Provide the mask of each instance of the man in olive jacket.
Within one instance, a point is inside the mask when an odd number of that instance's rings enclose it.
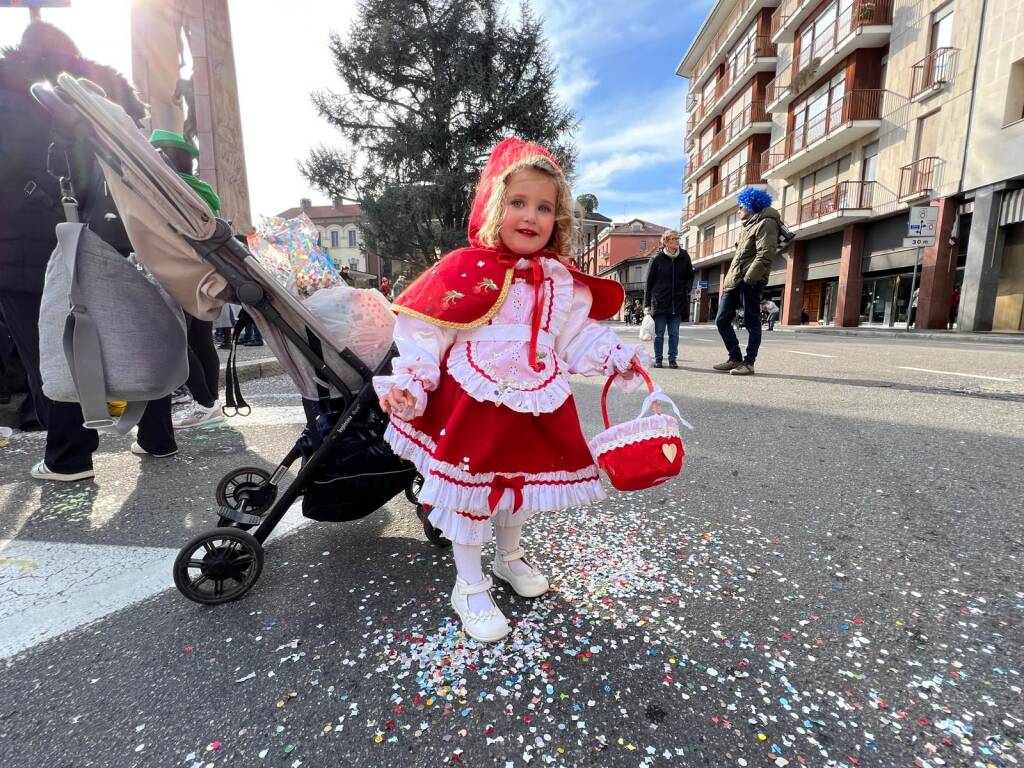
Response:
[[[762,336],[760,313],[761,290],[766,285],[772,263],[776,255],[778,244],[780,217],[778,212],[770,207],[772,200],[768,192],[748,186],[737,195],[742,225],[735,253],[723,285],[723,290],[716,319],[716,325],[728,351],[729,360],[714,366],[715,370],[729,372],[733,375],[753,375],[755,363]],[[742,305],[744,314],[744,325],[749,333],[746,355],[742,355],[740,345],[733,327],[734,314]]]
[[[668,356],[670,368],[677,368],[678,334],[680,323],[689,319],[689,306],[694,274],[691,260],[687,252],[679,247],[679,234],[674,230],[667,230],[661,234],[662,246],[654,255],[650,263],[647,276],[644,307],[655,319],[654,356],[654,367],[663,368],[663,352],[664,334],[668,331]]]

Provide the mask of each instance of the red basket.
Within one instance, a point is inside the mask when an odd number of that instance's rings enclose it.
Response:
[[[645,370],[636,367],[636,372],[645,380],[650,394],[643,404],[638,418],[614,426],[610,425],[607,407],[607,399],[611,385],[618,374],[611,376],[606,383],[602,395],[602,412],[606,429],[591,440],[589,444],[597,462],[616,489],[626,491],[642,490],[656,486],[678,475],[683,468],[685,448],[679,432],[679,420],[670,415],[661,414],[656,402],[667,402],[678,416],[679,412],[672,400],[656,388]],[[645,415],[650,408],[654,411],[653,415]]]

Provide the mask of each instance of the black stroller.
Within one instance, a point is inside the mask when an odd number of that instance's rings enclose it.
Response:
[[[168,167],[121,108],[104,99],[90,83],[61,74],[56,89],[35,85],[32,94],[53,114],[61,129],[88,143],[95,153],[137,255],[157,281],[193,316],[211,320],[228,300],[242,304],[253,318],[266,341],[302,394],[308,428],[272,473],[257,467],[242,467],[226,475],[215,488],[220,511],[218,525],[194,537],[182,547],[174,563],[173,580],[183,595],[202,604],[219,604],[240,598],[258,581],[264,563],[263,543],[299,496],[304,516],[321,521],[349,521],[365,517],[402,492],[415,506],[428,540],[441,547],[450,544],[430,523],[416,496],[422,481],[412,464],[395,456],[382,438],[388,419],[380,410],[371,383],[372,376],[389,372],[394,346],[379,360],[366,362],[348,350],[331,347],[329,332],[300,300],[281,287],[223,221],[214,218],[199,197]],[[230,360],[226,399],[230,407],[245,408]],[[296,478],[284,488],[280,484],[290,467],[301,460]]]

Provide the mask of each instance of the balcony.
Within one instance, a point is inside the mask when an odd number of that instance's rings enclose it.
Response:
[[[773,113],[777,112],[786,113],[791,98],[792,72],[791,67],[788,63],[773,80],[769,82],[766,88],[766,100],[767,111]]]
[[[771,120],[764,109],[764,103],[759,101],[748,104],[742,112],[733,118],[715,135],[710,143],[699,151],[693,159],[692,177],[696,178],[754,134],[764,132],[770,133],[772,126]]]
[[[784,218],[794,232],[801,238],[840,228],[849,224],[871,217],[876,184],[872,181],[845,181],[787,207]]]
[[[858,90],[849,92],[834,102],[817,115],[809,116],[803,124],[764,151],[761,162],[765,169],[765,178],[785,178],[791,176],[835,151],[879,129],[881,108],[884,90]]]
[[[694,76],[689,83],[691,92],[698,91],[708,75],[723,53],[738,40],[762,8],[775,6],[779,0],[743,0],[720,27],[721,31],[714,41],[709,45],[705,53],[694,68]]]
[[[847,8],[833,23],[810,39],[802,42],[799,55],[793,62],[792,79],[796,86],[792,91],[797,92],[811,83],[817,75],[828,71],[856,49],[881,47],[889,42],[892,30],[892,0],[862,0]]]
[[[923,98],[928,95],[939,91],[946,85],[953,82],[955,75],[959,52],[957,48],[944,47],[935,50],[912,67],[912,75],[911,99]]]
[[[732,254],[739,236],[739,226],[712,238],[704,240],[699,244],[697,255],[693,262],[696,266],[714,260],[720,260],[724,256],[728,256]]]
[[[795,31],[804,20],[808,18],[819,4],[810,0],[785,0],[773,15],[770,32],[772,40],[776,44],[793,42]]]
[[[902,167],[900,173],[899,202],[903,203],[922,198],[930,197],[939,184],[939,175],[941,168],[941,162],[940,158],[933,156],[920,159],[913,163]]]
[[[728,101],[749,85],[749,80],[755,73],[765,71],[774,71],[777,64],[777,49],[767,35],[757,35],[750,39],[746,45],[727,60],[725,72],[716,85],[714,97],[708,103],[702,104],[699,110],[691,115],[687,128],[688,132],[700,132],[717,113],[717,106]]]
[[[696,226],[706,221],[710,221],[722,213],[735,207],[737,203],[732,199],[732,195],[746,186],[762,184],[762,170],[760,164],[750,163],[731,173],[703,194],[697,197],[693,204],[684,214],[684,226]]]

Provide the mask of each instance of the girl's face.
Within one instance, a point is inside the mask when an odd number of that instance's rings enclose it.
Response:
[[[554,179],[542,172],[531,168],[525,168],[514,173],[507,181],[505,210],[499,232],[501,241],[511,251],[519,255],[529,255],[537,252],[547,245],[554,229],[558,188]]]

